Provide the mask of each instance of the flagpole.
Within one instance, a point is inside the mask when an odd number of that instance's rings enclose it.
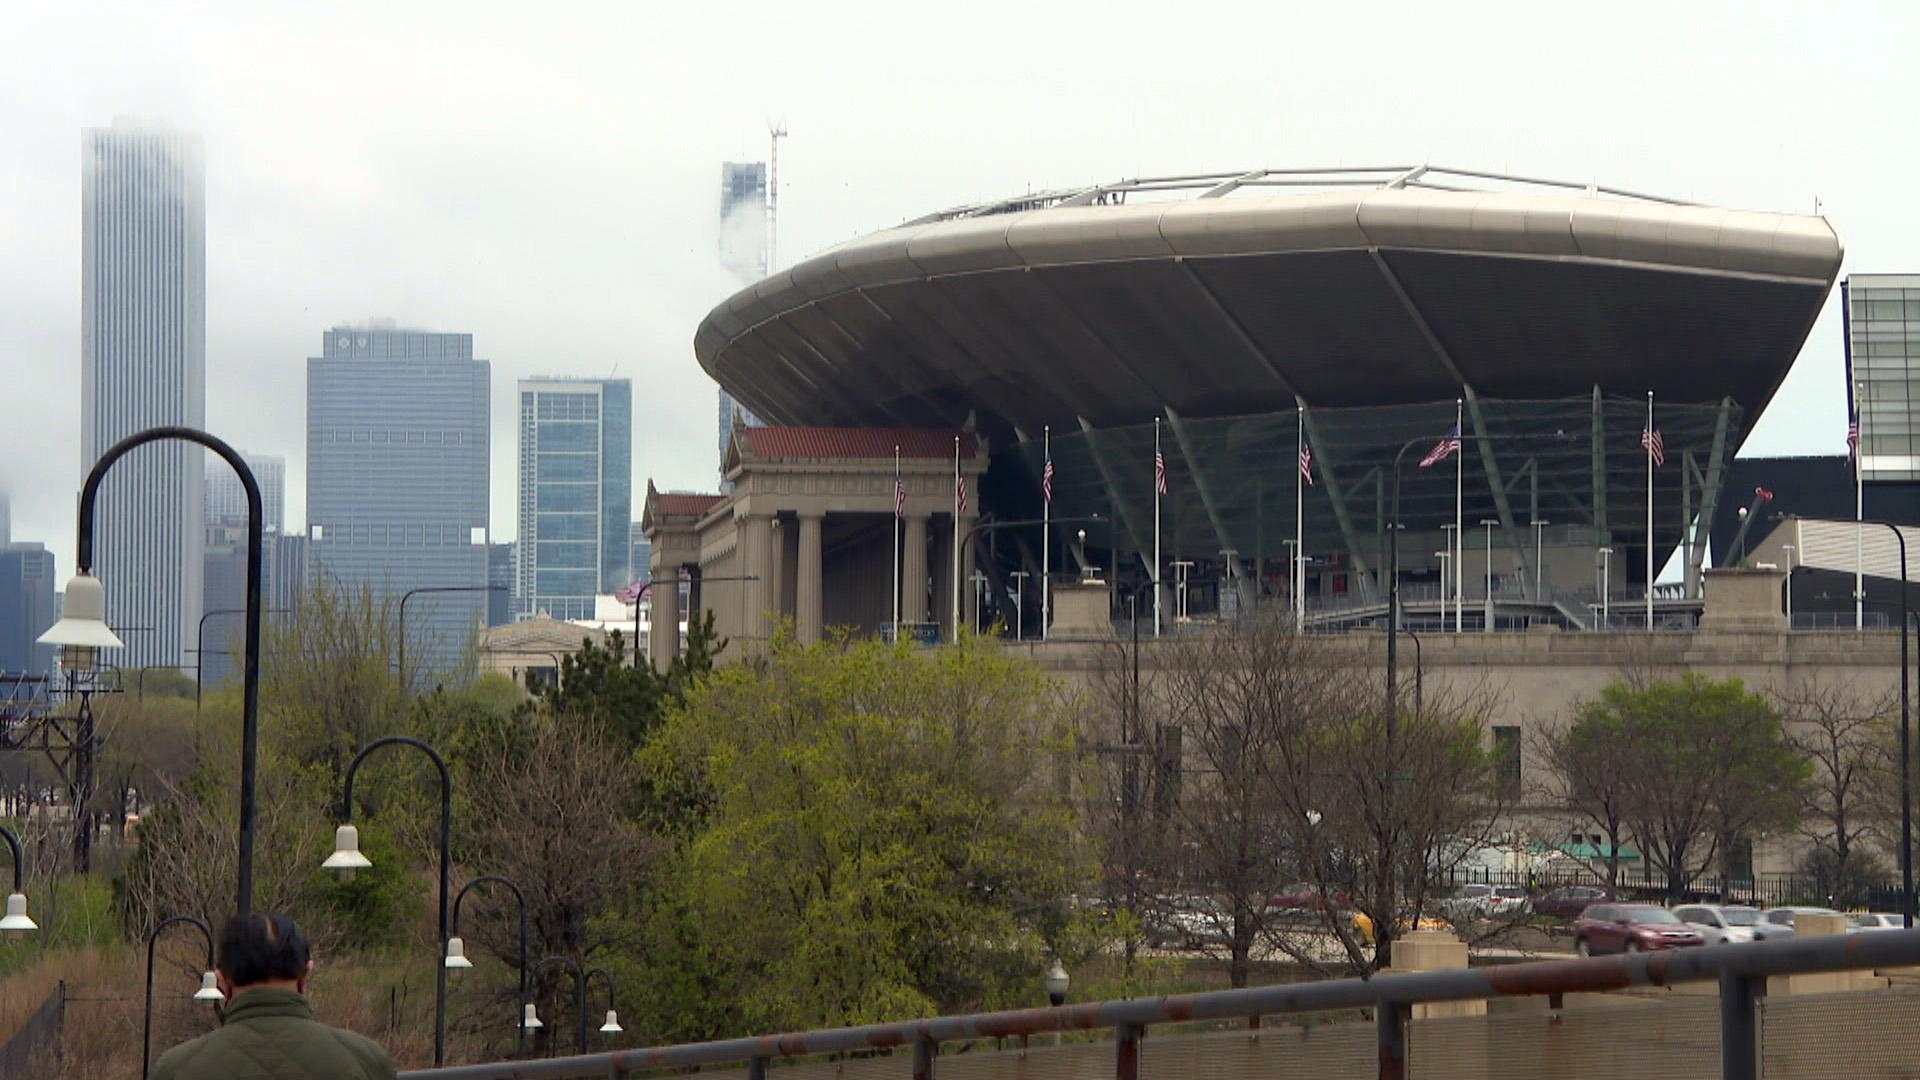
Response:
[[[1304,630],[1305,596],[1303,545],[1304,534],[1303,519],[1305,474],[1308,466],[1304,461],[1304,409],[1296,407],[1297,424],[1295,544],[1292,555],[1291,577],[1295,614],[1296,633]]]
[[[1454,631],[1459,634],[1463,628],[1464,581],[1463,572],[1464,559],[1463,498],[1464,442],[1460,451],[1456,456],[1456,518],[1453,536],[1455,551],[1452,559],[1454,582]],[[1456,432],[1462,431],[1463,403],[1461,398],[1456,398]]]
[[[902,509],[900,502],[902,491],[901,463],[899,447],[897,443],[894,448],[896,483],[895,487],[896,507],[893,524],[893,560],[892,615],[894,640],[898,641],[898,629],[900,621],[901,591],[900,587],[901,565],[901,521]]]
[[[1647,395],[1648,405],[1647,421],[1643,440],[1646,459],[1647,494],[1646,605],[1646,629],[1651,633],[1654,625],[1654,455],[1652,441],[1654,433],[1654,392],[1649,390]]]
[[[1860,444],[1860,437],[1856,436],[1853,448],[1853,454],[1856,479],[1856,514],[1855,545],[1856,565],[1854,594],[1857,632],[1864,628],[1864,593],[1862,549],[1863,496],[1864,456]],[[1853,398],[1853,423],[1859,423],[1859,383],[1855,382],[1849,387]]]
[[[1155,467],[1153,483],[1154,499],[1154,561],[1151,578],[1154,591],[1153,615],[1155,638],[1161,635],[1161,505],[1159,476],[1164,463],[1160,455],[1160,418],[1156,417],[1154,423],[1154,435]]]
[[[955,484],[953,494],[953,520],[951,617],[950,626],[954,640],[958,640],[960,632],[961,563],[960,494],[962,480],[960,456],[960,437],[956,435],[954,441]]]
[[[1051,579],[1050,574],[1050,519],[1051,487],[1050,425],[1043,425],[1043,542],[1042,546],[1043,562],[1041,606],[1041,638],[1043,642],[1047,639],[1049,623]]]

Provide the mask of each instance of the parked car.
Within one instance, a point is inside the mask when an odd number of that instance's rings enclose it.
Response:
[[[1195,949],[1224,939],[1226,922],[1216,901],[1209,896],[1176,894],[1155,897],[1152,910],[1147,919],[1148,942],[1155,947]]]
[[[1848,933],[1867,931],[1900,930],[1905,928],[1903,916],[1899,913],[1877,913],[1855,912],[1846,915],[1849,925]]]
[[[1581,956],[1625,952],[1653,951],[1704,945],[1705,941],[1700,932],[1686,925],[1671,910],[1651,904],[1604,903],[1589,906],[1575,922],[1575,952]]]
[[[1530,910],[1528,895],[1523,888],[1479,883],[1470,883],[1456,887],[1438,900],[1437,906],[1443,916],[1456,921],[1497,918],[1520,915]]]
[[[1673,912],[1682,922],[1699,932],[1708,944],[1742,943],[1754,940],[1754,931],[1760,920],[1760,912],[1752,908],[1727,905],[1700,904],[1677,907]]]
[[[1397,920],[1397,934],[1403,935],[1412,929],[1450,931],[1454,928],[1447,921],[1428,915],[1422,915],[1417,919],[1410,922],[1404,916]],[[1349,924],[1363,945],[1372,946],[1375,942],[1373,920],[1363,912],[1353,911],[1349,917]]]
[[[1536,914],[1567,920],[1577,919],[1591,904],[1620,900],[1619,894],[1603,886],[1572,885],[1553,888],[1534,896],[1530,902],[1532,911]]]
[[[1830,908],[1806,906],[1785,906],[1768,909],[1762,912],[1754,931],[1754,940],[1778,940],[1792,937],[1794,933],[1794,923],[1797,916],[1803,914],[1833,915],[1838,913]]]
[[[1349,897],[1342,892],[1325,890],[1312,882],[1300,882],[1288,886],[1268,898],[1269,911],[1297,911],[1310,912],[1328,910],[1344,910],[1350,906]]]

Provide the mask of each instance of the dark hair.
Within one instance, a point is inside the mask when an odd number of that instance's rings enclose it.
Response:
[[[220,935],[218,967],[234,987],[241,988],[271,980],[296,980],[306,975],[309,959],[308,943],[292,919],[262,912],[233,918],[226,923]]]

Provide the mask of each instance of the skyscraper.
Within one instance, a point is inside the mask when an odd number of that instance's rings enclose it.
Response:
[[[558,620],[595,618],[595,594],[612,591],[627,583],[631,513],[631,388],[628,380],[573,380],[538,378],[520,381],[520,451],[516,610],[521,619],[543,612]]]
[[[37,639],[58,619],[57,586],[53,556],[40,543],[0,543],[0,672],[47,675],[53,666],[53,647],[37,644]]]
[[[208,455],[206,465],[205,524],[216,525],[229,518],[238,518],[244,523],[248,510],[244,487],[238,475],[227,462],[214,455]],[[262,495],[265,531],[271,533],[284,532],[285,459],[281,457],[242,453],[243,457],[254,475]]]
[[[630,525],[629,535],[630,541],[629,580],[644,582],[650,580],[650,560],[651,542],[646,536],[641,522],[635,521]]]
[[[450,674],[486,615],[488,574],[489,362],[473,358],[472,335],[402,330],[384,322],[364,327],[339,326],[325,331],[322,354],[307,361],[308,564],[314,580],[398,599],[414,589],[466,589],[415,596],[407,605],[408,679],[417,685]]]
[[[205,207],[204,148],[198,136],[164,126],[117,119],[112,127],[88,129],[82,135],[82,471],[121,438],[154,425],[205,426]],[[203,452],[191,444],[169,440],[136,450],[107,473],[95,505],[94,570],[105,586],[108,623],[127,628],[125,650],[108,660],[127,668],[183,662],[201,614]]]
[[[1909,481],[1920,479],[1920,275],[1851,274],[1841,283],[1846,302],[1847,352],[1850,398],[1855,404],[1860,427],[1859,452],[1865,481]]]
[[[743,286],[768,275],[769,235],[767,209],[767,165],[761,162],[745,163],[723,162],[722,167],[719,215],[719,257],[723,267]],[[735,402],[725,388],[718,390],[717,430],[719,455],[723,461],[737,413],[744,424],[759,425],[761,421]]]

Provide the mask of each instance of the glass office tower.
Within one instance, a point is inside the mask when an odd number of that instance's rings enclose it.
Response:
[[[537,377],[519,383],[520,433],[516,619],[544,613],[559,620],[595,618],[595,595],[613,591],[628,582],[631,509],[631,388],[629,380],[579,380]]]
[[[1846,306],[1849,389],[1862,427],[1860,448],[1865,481],[1920,480],[1920,275],[1853,274],[1841,283]]]

